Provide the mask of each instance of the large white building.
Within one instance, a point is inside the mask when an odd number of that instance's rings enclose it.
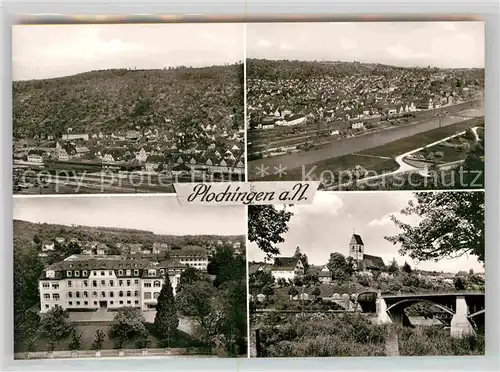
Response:
[[[208,264],[208,253],[206,249],[202,247],[190,245],[191,246],[185,246],[180,249],[172,248],[168,253],[168,257],[184,265],[191,266],[199,270],[206,271]]]
[[[54,307],[58,306],[64,309],[92,309],[105,308],[114,309],[126,306],[131,306],[143,310],[154,309],[166,275],[168,275],[175,295],[180,276],[187,266],[174,259],[170,259],[160,262],[145,260],[126,259],[121,256],[87,259],[73,256],[73,258],[62,261],[47,267],[39,280],[39,287],[41,312],[45,312]]]
[[[304,276],[304,267],[302,262],[299,258],[293,257],[277,257],[271,269],[271,275],[274,277],[275,281],[282,279],[286,281],[293,281],[296,277]]]

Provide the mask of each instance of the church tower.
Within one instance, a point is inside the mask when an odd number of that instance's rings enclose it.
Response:
[[[349,244],[349,257],[351,257],[357,262],[362,262],[364,258],[364,243],[360,235],[353,233],[351,240]]]

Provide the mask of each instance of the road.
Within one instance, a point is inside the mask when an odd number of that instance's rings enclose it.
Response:
[[[461,115],[472,117],[477,117],[484,116],[484,107],[461,111],[460,113],[455,113],[450,117],[437,118],[426,121],[388,129],[355,137],[335,141],[321,148],[310,151],[284,155],[255,160],[248,163],[248,176],[250,180],[259,180],[259,169],[267,167],[268,173],[279,167],[286,169],[293,169],[317,163],[321,161],[363,151],[411,136],[441,127],[447,126],[461,122],[465,120]]]

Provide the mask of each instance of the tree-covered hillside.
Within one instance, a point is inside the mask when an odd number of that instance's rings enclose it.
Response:
[[[15,137],[42,135],[50,135],[58,137],[70,127],[74,132],[97,133],[121,132],[139,127],[143,129],[150,128],[168,129],[175,125],[187,126],[195,124],[197,126],[217,123],[217,127],[234,128],[243,128],[243,66],[239,64],[198,68],[179,67],[160,70],[137,70],[117,69],[94,71],[61,78],[13,82],[13,132]]]
[[[484,85],[484,69],[451,69],[425,68],[417,67],[413,68],[393,66],[376,63],[369,63],[337,61],[315,61],[281,60],[247,59],[247,77],[250,79],[267,79],[271,80],[292,79],[306,80],[310,78],[319,78],[327,76],[337,76],[339,77],[359,74],[367,76],[374,75],[378,76],[383,75],[389,78],[393,76],[398,76],[405,72],[415,74],[419,74],[423,77],[430,74],[434,74],[442,72],[448,74],[453,73],[454,78],[469,80],[479,83],[480,85]]]
[[[150,231],[129,229],[83,226],[69,226],[53,224],[40,224],[18,220],[14,220],[13,225],[13,235],[21,242],[28,242],[33,241],[38,242],[51,241],[56,238],[64,238],[65,240],[76,239],[82,242],[97,241],[105,244],[118,243],[133,243],[149,244],[157,242],[166,243],[172,245],[198,245],[205,246],[210,242],[216,243],[219,238],[224,242],[229,241],[235,242],[240,241],[244,247],[245,237],[238,235],[232,236],[226,235],[222,236],[212,235],[163,235],[155,234]]]

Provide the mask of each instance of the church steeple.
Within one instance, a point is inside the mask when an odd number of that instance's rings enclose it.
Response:
[[[364,255],[364,243],[360,235],[356,234],[353,228],[353,232],[349,246],[349,256],[353,258],[354,260],[359,261],[363,261]]]

